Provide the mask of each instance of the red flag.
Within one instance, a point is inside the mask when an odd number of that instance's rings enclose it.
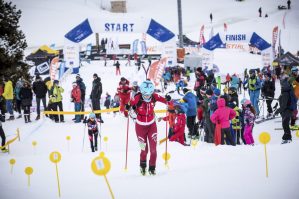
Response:
[[[200,36],[199,41],[202,46],[205,42],[204,33],[204,26],[203,24],[200,30]]]
[[[282,25],[283,23],[283,27],[285,30],[285,20],[287,12],[285,12],[283,18]]]
[[[277,26],[273,28],[272,39],[272,44],[273,56],[275,56],[275,48],[278,35],[278,26]]]
[[[160,60],[155,62],[151,64],[148,74],[147,78],[154,82],[155,86],[158,86],[160,82],[160,80],[163,74],[164,68],[167,62],[167,58],[165,57],[161,59]]]
[[[228,24],[224,23],[224,32],[227,32],[227,25]]]
[[[57,72],[59,59],[58,57],[54,57],[51,61],[50,68],[50,76],[51,80],[54,80],[56,75],[56,70]]]

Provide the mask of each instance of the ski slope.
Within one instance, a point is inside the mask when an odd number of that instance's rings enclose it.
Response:
[[[226,146],[216,146],[201,142],[195,147],[184,147],[177,143],[168,143],[168,151],[171,156],[168,164],[170,168],[166,168],[162,155],[165,151],[165,145],[158,145],[157,176],[140,176],[139,171],[139,146],[135,134],[133,121],[129,120],[128,171],[124,172],[125,164],[126,135],[127,119],[118,114],[114,117],[112,113],[102,115],[105,123],[101,126],[102,142],[102,149],[111,162],[112,167],[107,176],[115,197],[123,199],[181,198],[293,198],[298,198],[297,184],[299,184],[298,171],[299,161],[296,154],[299,149],[299,138],[292,132],[293,142],[286,145],[280,145],[282,132],[273,129],[281,126],[280,119],[273,120],[259,125],[255,125],[253,133],[256,145],[252,146],[243,145],[234,147]],[[74,199],[87,197],[91,199],[100,198],[110,198],[109,190],[103,177],[94,175],[91,170],[91,162],[100,152],[92,153],[90,148],[86,130],[83,124],[74,124],[71,120],[72,116],[65,116],[66,123],[55,123],[46,118],[25,125],[23,119],[18,119],[12,122],[6,122],[2,125],[7,134],[8,139],[13,138],[16,128],[20,129],[21,141],[11,144],[11,154],[0,154],[0,180],[1,198],[9,199],[22,198],[58,198],[58,194],[55,170],[55,166],[49,159],[49,154],[53,151],[59,151],[62,155],[62,161],[58,163],[61,191],[61,198]],[[92,73],[98,73],[102,80],[104,93],[109,91],[112,95],[120,76],[115,78],[113,66],[104,67],[102,63],[96,62],[82,67],[81,74],[87,86],[87,94],[89,93],[92,80]],[[269,178],[266,177],[264,146],[258,142],[258,135],[264,131],[269,132],[271,136],[271,141],[267,146],[269,170]],[[69,101],[70,84],[76,77],[71,74],[61,86],[65,88],[64,105],[65,110],[73,110],[72,105]],[[120,70],[132,81],[135,73],[135,67],[123,67]],[[27,187],[27,177],[23,170],[30,165],[34,170],[31,179],[31,186]],[[165,123],[161,121],[158,125],[158,139],[165,137]],[[11,175],[9,161],[13,157],[16,162]],[[107,144],[102,141],[105,135],[109,138]],[[165,108],[165,105],[157,103],[157,108]],[[69,146],[65,136],[71,136]],[[32,145],[33,141],[38,142],[34,150]],[[84,147],[82,153],[83,139]]]

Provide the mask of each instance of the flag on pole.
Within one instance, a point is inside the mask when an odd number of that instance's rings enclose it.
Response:
[[[285,12],[283,18],[282,24],[284,29],[285,29],[285,20],[287,12]]]
[[[273,28],[272,39],[272,44],[273,58],[274,58],[276,53],[275,52],[275,48],[277,40],[278,34],[278,26],[276,26]]]
[[[205,44],[204,31],[204,26],[203,24],[200,30],[200,36],[199,41],[201,45]]]

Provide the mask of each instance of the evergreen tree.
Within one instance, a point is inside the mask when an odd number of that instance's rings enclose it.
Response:
[[[29,66],[23,62],[22,62],[24,54],[22,53],[27,46],[24,33],[19,29],[19,20],[21,16],[21,11],[17,10],[16,6],[9,2],[4,2],[4,0],[0,0],[0,72],[1,76],[5,75],[10,77],[14,84],[18,78],[22,77],[25,79],[30,80],[30,77],[28,73]]]

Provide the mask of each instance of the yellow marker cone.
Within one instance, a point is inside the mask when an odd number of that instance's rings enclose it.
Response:
[[[33,172],[33,171],[32,167],[26,167],[24,171],[26,175],[27,173],[28,177],[28,187],[30,187],[30,176]]]
[[[114,195],[112,191],[111,187],[106,176],[107,173],[109,172],[111,168],[111,164],[108,158],[106,157],[105,156],[104,152],[101,152],[99,156],[95,157],[92,161],[91,166],[91,168],[94,174],[101,176],[104,176],[105,181],[109,189],[112,199],[114,199]]]
[[[58,164],[61,160],[61,154],[59,152],[55,151],[51,153],[49,158],[51,162],[55,163],[56,169],[56,174],[58,187],[58,191],[59,197],[61,197],[60,186],[59,178],[58,169],[57,162]]]
[[[71,136],[67,136],[66,139],[68,143],[68,150],[70,153],[70,144]]]
[[[103,140],[105,143],[106,153],[108,150],[108,137],[106,135],[103,139]]]
[[[162,157],[165,162],[165,167],[167,167],[169,169],[168,159],[169,161],[171,157],[170,153],[166,152],[162,154]]]
[[[34,141],[32,143],[34,154],[36,153],[36,149],[37,143],[38,142]]]
[[[192,140],[191,142],[191,146],[195,149],[198,144],[198,140]]]
[[[10,162],[11,168],[11,175],[13,172],[13,167],[16,162],[16,160],[14,159],[10,159],[9,164]]]
[[[267,155],[266,144],[269,143],[270,139],[271,141],[271,137],[270,134],[266,132],[262,132],[259,136],[259,141],[263,144],[264,144],[265,157],[266,163],[266,177],[268,177],[268,160]]]

